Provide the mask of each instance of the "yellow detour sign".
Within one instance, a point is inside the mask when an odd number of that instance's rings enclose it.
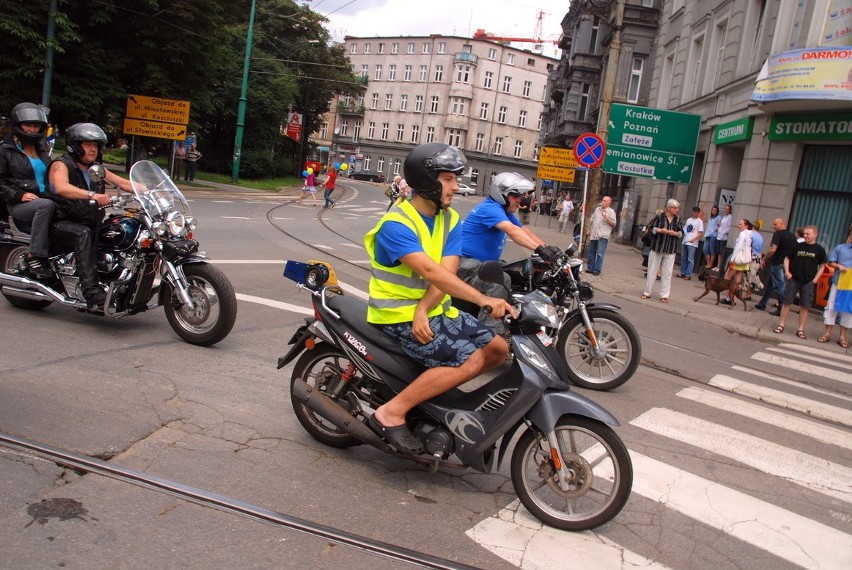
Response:
[[[166,123],[129,118],[125,118],[124,121],[123,133],[130,135],[136,135],[156,138],[178,140],[185,140],[187,136],[187,130],[186,125],[182,125]]]
[[[579,165],[575,158],[572,150],[563,148],[551,147],[542,147],[539,157],[539,163],[537,171],[537,177],[542,179],[573,183],[575,175],[575,170]]]
[[[125,134],[177,140],[185,140],[190,111],[190,102],[181,100],[169,99],[129,94],[127,98],[123,133]]]

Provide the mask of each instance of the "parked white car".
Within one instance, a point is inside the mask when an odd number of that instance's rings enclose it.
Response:
[[[458,183],[458,188],[455,192],[463,196],[467,196],[476,195],[476,190],[462,183]]]

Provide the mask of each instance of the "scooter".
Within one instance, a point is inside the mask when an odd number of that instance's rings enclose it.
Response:
[[[616,517],[629,498],[633,477],[632,464],[626,447],[610,426],[620,425],[614,416],[599,405],[570,389],[563,363],[553,348],[540,341],[542,327],[556,327],[559,318],[552,302],[540,290],[512,297],[518,318],[507,317],[504,321],[511,332],[511,363],[486,384],[469,392],[454,388],[412,409],[406,423],[425,448],[424,455],[412,456],[401,452],[369,427],[368,420],[377,408],[392,398],[425,370],[402,352],[396,340],[367,322],[367,303],[342,293],[331,265],[324,263],[287,261],[283,275],[311,293],[315,316],[307,319],[290,340],[291,349],[277,361],[279,369],[297,359],[291,378],[291,401],[298,421],[314,439],[335,448],[347,448],[365,443],[397,457],[416,461],[436,471],[440,467],[469,467],[488,474],[500,466],[516,433],[521,432],[511,456],[511,480],[521,502],[535,517],[556,528],[575,531],[592,529]],[[489,262],[479,273],[485,279],[502,279],[501,265]],[[454,455],[459,462],[448,461]]]

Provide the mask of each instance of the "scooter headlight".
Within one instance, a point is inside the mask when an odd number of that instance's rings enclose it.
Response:
[[[534,299],[529,302],[527,306],[528,311],[531,308],[536,310],[542,318],[547,319],[550,327],[558,327],[559,323],[559,318],[557,309],[551,302],[542,300]]]
[[[516,343],[520,349],[521,355],[515,356],[522,356],[523,361],[535,367],[539,373],[543,375],[549,380],[554,383],[560,383],[559,378],[548,362],[536,348],[522,341]]]

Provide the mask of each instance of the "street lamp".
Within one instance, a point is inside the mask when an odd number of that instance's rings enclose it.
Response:
[[[234,184],[238,181],[244,125],[247,98],[248,76],[249,70],[253,36],[253,27],[255,16],[256,0],[252,0],[247,35],[245,55],[240,98],[238,108],[231,180]]]

